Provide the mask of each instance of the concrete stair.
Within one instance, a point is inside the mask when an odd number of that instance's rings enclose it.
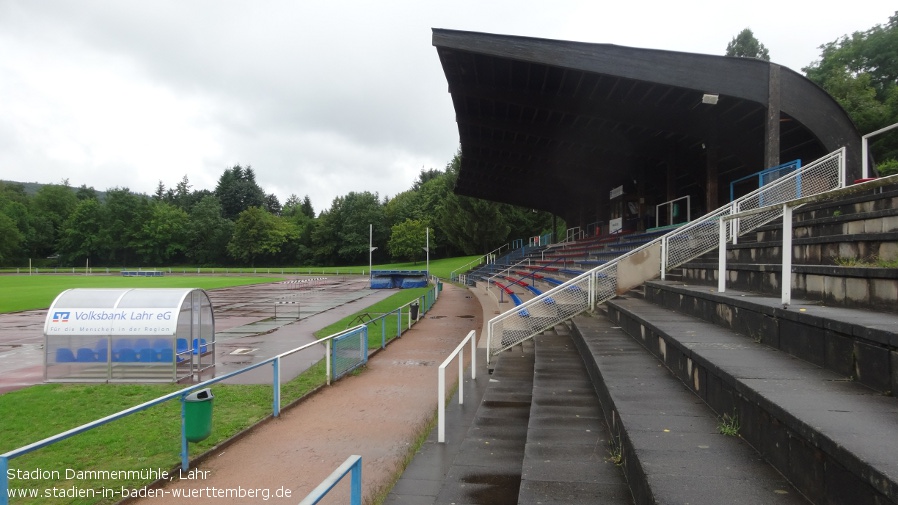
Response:
[[[568,326],[558,325],[553,329],[535,337],[535,372],[520,491],[517,504],[632,504],[631,493],[614,458],[614,448],[594,389],[581,356],[571,339]]]
[[[597,389],[606,421],[612,432],[616,454],[624,471],[636,503],[743,504],[776,503],[806,503],[804,498],[742,438],[723,435],[717,431],[722,418],[680,381],[639,343],[642,339],[627,335],[617,323],[600,314],[581,316],[574,319],[575,340],[587,362],[587,366]]]
[[[612,458],[613,450],[598,401],[584,364],[566,326],[560,326],[499,354],[493,375],[479,374],[475,384],[466,384],[466,405],[458,406],[454,397],[447,406],[447,442],[438,444],[433,433],[398,481],[384,503],[388,505],[409,504],[479,504],[490,505],[513,504],[633,504],[632,496],[621,471]]]
[[[600,395],[608,418],[609,403],[620,410],[612,412],[610,423],[620,429],[626,455],[627,440],[647,429],[663,439],[661,426],[676,426],[676,413],[670,423],[658,420],[691,407],[699,398],[703,409],[712,409],[712,421],[725,415],[739,419],[739,438],[722,437],[746,443],[758,459],[762,458],[785,477],[796,491],[763,477],[772,496],[747,490],[725,494],[729,503],[742,496],[746,503],[766,503],[800,494],[813,503],[881,504],[898,502],[898,437],[894,436],[898,420],[898,400],[823,365],[828,361],[851,359],[866,360],[868,365],[854,364],[856,371],[878,366],[891,370],[898,354],[886,348],[870,348],[867,358],[857,358],[859,346],[874,347],[860,337],[864,334],[891,335],[887,342],[898,339],[898,316],[842,308],[833,315],[815,305],[794,304],[786,311],[775,312],[778,299],[736,292],[715,293],[711,302],[707,288],[670,285],[657,281],[647,284],[646,299],[623,297],[606,303],[609,317],[575,318],[575,327],[582,336],[584,349],[596,361],[592,369],[604,376],[624,368],[625,389],[608,387],[608,396]],[[657,408],[666,414],[639,415],[630,423],[615,393],[638,403],[652,403],[644,409]],[[686,464],[682,468],[695,478],[691,491],[709,489],[716,479],[702,479],[700,468]],[[666,454],[656,464],[666,467],[681,465],[689,456]],[[859,336],[844,348],[825,343],[836,339],[839,331]],[[660,501],[656,491],[640,493],[630,480],[639,504]],[[747,479],[765,473],[748,467],[735,473]],[[664,368],[665,382],[660,376],[642,379],[653,367],[656,372]],[[814,363],[796,356],[819,354],[823,363]],[[641,460],[639,442],[630,442],[632,455]],[[671,404],[677,387],[687,396]],[[793,353],[767,344],[776,341]],[[690,443],[687,448],[710,445],[706,443]],[[617,336],[612,330],[625,332],[629,337]],[[639,361],[626,365],[634,356],[639,354]],[[699,498],[689,497],[688,503],[699,503]],[[706,451],[708,461],[717,457]],[[718,464],[736,459],[725,457]]]

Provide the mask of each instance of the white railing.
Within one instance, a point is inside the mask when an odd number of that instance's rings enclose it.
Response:
[[[862,136],[862,151],[861,155],[862,161],[862,178],[866,179],[869,177],[868,158],[869,157],[868,148],[869,139],[875,136],[893,129],[898,128],[898,123],[896,123]]]
[[[845,152],[842,148],[794,172],[756,190],[663,236],[622,255],[616,259],[578,276],[491,319],[487,325],[487,364],[489,368],[492,356],[581,313],[660,275],[663,279],[666,271],[719,247],[720,218],[752,209],[767,208],[771,209],[731,221],[730,231],[733,238],[759,227],[780,215],[783,203],[802,197],[822,193],[845,186]]]
[[[466,271],[471,269],[471,265],[477,265],[494,263],[499,254],[501,254],[502,250],[509,247],[509,244],[505,244],[478,258],[469,262],[463,266],[456,269],[450,272],[450,280],[454,281],[458,279],[456,272],[462,270]]]
[[[691,221],[691,198],[689,194],[685,196],[681,197],[656,205],[656,227],[660,227],[660,214],[661,208],[667,206],[668,208],[667,213],[668,221],[668,225],[676,224],[674,221],[674,204],[682,200],[686,200],[686,218],[685,222]]]
[[[438,374],[438,443],[445,443],[445,411],[446,399],[445,370],[455,357],[458,356],[458,393],[459,405],[463,405],[464,392],[463,388],[464,350],[464,346],[470,342],[471,350],[471,379],[476,381],[476,332],[472,329],[439,367]]]
[[[529,266],[531,262],[530,258],[525,258],[520,261],[508,267],[501,271],[490,276],[487,280],[487,287],[491,284],[496,277],[506,275],[515,269],[524,264]]]
[[[781,207],[782,222],[781,271],[781,303],[785,306],[791,305],[791,295],[792,281],[791,277],[792,263],[792,232],[793,226],[792,213],[794,209],[806,204],[827,200],[867,191],[898,183],[898,174],[887,177],[870,181],[829,192],[801,198],[776,206]],[[729,223],[747,216],[769,212],[771,209],[759,208],[727,216],[719,220],[718,275],[718,292],[722,293],[726,292],[726,247],[729,234],[726,228]]]

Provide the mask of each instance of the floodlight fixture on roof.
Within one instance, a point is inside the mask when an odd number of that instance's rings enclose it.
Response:
[[[719,99],[719,95],[717,94],[703,94],[702,101],[703,104],[717,105]]]

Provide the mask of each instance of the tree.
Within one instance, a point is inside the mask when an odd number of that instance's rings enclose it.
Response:
[[[0,180],[0,215],[4,216],[10,220],[4,223],[0,232],[0,242],[4,242],[0,246],[0,261],[7,264],[19,258],[24,258],[28,248],[28,238],[30,234],[32,217],[29,207],[29,200],[22,184],[12,183],[5,183]],[[9,229],[9,222],[13,224]]]
[[[97,199],[98,197],[97,191],[93,187],[89,187],[83,184],[81,185],[76,192],[76,197],[78,201],[82,201],[88,199]]]
[[[264,199],[264,208],[270,213],[277,216],[281,215],[282,211],[282,207],[277,196],[273,193],[267,194]]]
[[[745,28],[735,37],[731,41],[727,46],[725,56],[745,57],[761,59],[766,61],[770,60],[768,49],[756,39],[753,33],[749,28]]]
[[[300,208],[301,202],[295,193],[290,195],[284,203],[282,208],[281,215],[285,217],[292,217],[300,213]]]
[[[127,188],[112,188],[107,191],[102,213],[102,226],[99,231],[99,235],[105,246],[106,256],[103,260],[108,264],[115,264],[126,266],[128,262],[134,259],[133,241],[143,216],[148,206],[148,199],[134,194]]]
[[[423,249],[427,243],[427,232],[425,224],[421,221],[417,220],[408,219],[403,222],[392,226],[390,239],[387,246],[391,256],[394,260],[404,260],[416,262],[426,254]],[[430,243],[431,248],[435,245],[432,239]]]
[[[159,180],[155,191],[153,195],[153,198],[158,201],[164,201],[166,198],[166,188],[162,180]]]
[[[78,204],[76,194],[65,180],[62,184],[53,184],[42,186],[32,199],[32,211],[39,219],[34,222],[42,230],[34,238],[40,238],[42,243],[32,243],[36,253],[42,256],[54,253],[56,248],[56,241],[61,234],[63,224]]]
[[[191,209],[189,222],[187,230],[187,245],[186,256],[198,264],[203,265],[213,265],[226,259],[227,247],[233,233],[234,223],[224,218],[221,212],[221,206],[217,198],[212,195],[206,195]]]
[[[384,207],[385,218],[387,222],[391,227],[409,220],[416,220],[421,219],[420,198],[420,191],[408,190],[395,195]]]
[[[367,192],[351,192],[344,196],[334,198],[330,209],[319,216],[312,231],[312,239],[315,259],[323,264],[335,264],[335,259],[339,263],[348,264],[367,262],[369,251],[369,227],[373,225],[374,244],[386,244],[389,237],[389,229],[386,225],[383,206],[380,202],[377,194]],[[379,249],[374,255],[385,259],[386,254]]]
[[[336,264],[337,256],[337,249],[339,245],[338,230],[338,218],[329,211],[323,211],[313,223],[311,232],[312,246],[312,252],[315,264],[326,266],[330,266]],[[338,205],[338,201],[342,203],[342,197],[336,197],[332,204],[332,209]]]
[[[803,69],[808,78],[823,88],[840,103],[862,134],[868,133],[898,122],[898,11],[885,26],[877,25],[867,31],[857,32],[820,46],[821,58]],[[898,135],[886,134],[873,139],[870,152],[879,160],[898,159]]]
[[[254,170],[248,165],[245,169],[238,164],[230,169],[225,170],[219,180],[214,193],[220,200],[224,217],[231,220],[236,219],[239,214],[250,207],[262,207],[265,203],[265,192],[256,184]]]
[[[265,256],[279,253],[284,244],[297,234],[295,228],[286,221],[274,215],[259,207],[251,207],[240,213],[236,222],[232,237],[227,247],[230,257],[246,262],[255,267],[256,260]]]
[[[18,230],[14,221],[5,214],[0,213],[0,234],[3,238],[0,242],[0,264],[7,262],[17,254],[21,239],[21,235]]]
[[[361,263],[368,259],[370,237],[373,225],[373,240],[378,244],[385,244],[388,239],[388,229],[385,223],[383,206],[380,202],[377,194],[365,191],[361,193],[351,192],[345,196],[337,214],[337,236],[340,242],[336,252],[346,264],[356,264]]]
[[[71,264],[80,263],[85,260],[97,261],[100,254],[107,247],[99,234],[103,227],[103,209],[98,199],[87,199],[81,201],[66,221],[63,227],[63,232],[58,243],[60,255]]]
[[[309,196],[305,195],[303,199],[302,203],[300,207],[302,214],[310,218],[315,218],[315,212],[313,207]]]
[[[412,190],[417,191],[421,189],[421,187],[429,181],[443,175],[443,172],[438,169],[429,169],[425,171],[422,167],[417,180],[413,183]]]
[[[483,254],[506,242],[510,228],[501,212],[499,204],[485,200],[451,194],[447,199],[445,205],[441,207],[437,217],[437,222],[448,240],[466,255]]]
[[[172,195],[171,202],[176,206],[185,212],[189,212],[194,204],[198,202],[194,197],[190,190],[191,186],[187,175],[185,174],[175,188]]]
[[[149,208],[146,216],[136,228],[133,241],[135,251],[140,257],[142,263],[152,265],[163,265],[186,251],[187,245],[188,216],[186,212],[175,206],[165,202],[154,202]]]

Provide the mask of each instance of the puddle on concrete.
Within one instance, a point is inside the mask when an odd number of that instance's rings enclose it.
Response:
[[[465,477],[461,481],[469,484],[473,484],[475,488],[465,493],[469,498],[469,503],[488,505],[516,504],[518,499],[520,489],[521,479],[520,475],[484,474],[477,474]]]
[[[434,361],[422,360],[397,360],[392,363],[396,365],[413,366],[430,366],[436,363]]]

